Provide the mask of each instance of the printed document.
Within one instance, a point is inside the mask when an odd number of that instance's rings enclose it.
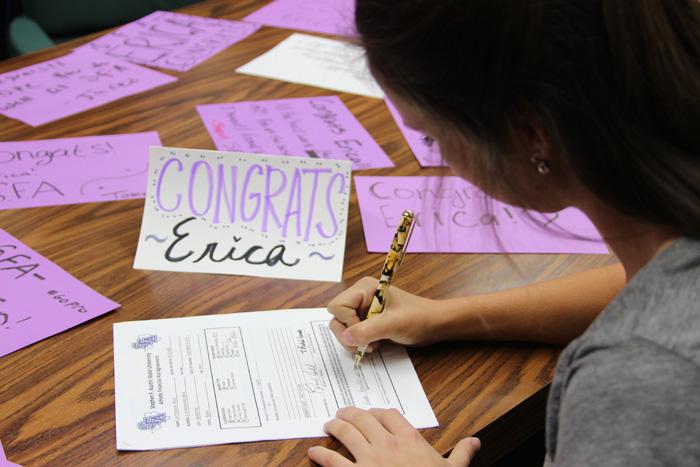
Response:
[[[341,407],[352,406],[363,408],[396,408],[417,428],[436,427],[437,422],[405,349],[399,346],[383,345],[379,351],[366,355],[359,368],[353,368],[353,355],[340,345],[328,328],[330,314],[324,309],[295,309],[116,323],[114,327],[114,339],[117,448],[121,450],[150,450],[251,441],[326,436],[322,427]]]

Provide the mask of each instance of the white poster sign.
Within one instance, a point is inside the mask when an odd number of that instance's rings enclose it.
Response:
[[[346,236],[351,164],[347,161],[314,159],[174,148],[152,147],[149,162],[149,179],[142,226],[134,265],[136,269],[229,274],[326,281],[341,281]]]

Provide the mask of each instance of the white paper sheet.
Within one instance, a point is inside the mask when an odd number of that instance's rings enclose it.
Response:
[[[346,406],[396,408],[417,428],[434,427],[438,424],[406,351],[402,347],[386,345],[375,353],[366,355],[359,369],[354,369],[352,354],[340,346],[328,328],[330,314],[324,309],[298,309],[115,323],[114,330],[115,383],[117,450],[149,450],[251,441],[325,436],[322,428],[324,423],[333,418],[338,408]]]
[[[285,81],[383,99],[384,94],[369,71],[364,53],[361,48],[341,41],[294,33],[267,52],[235,70],[240,73]]]
[[[152,147],[149,162],[149,176],[141,231],[134,264],[134,268],[174,271],[248,275],[254,276],[325,281],[338,281],[342,278],[350,187],[351,162],[345,161],[186,149]]]

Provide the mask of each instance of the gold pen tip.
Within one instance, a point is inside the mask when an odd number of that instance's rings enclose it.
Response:
[[[354,368],[358,368],[360,365],[362,354],[360,354],[359,352],[355,354],[354,359]]]

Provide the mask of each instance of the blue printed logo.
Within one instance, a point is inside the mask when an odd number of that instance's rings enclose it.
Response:
[[[146,335],[139,335],[134,343],[131,344],[134,349],[148,349],[161,339],[155,334],[148,334]]]
[[[165,423],[168,419],[165,413],[159,412],[149,412],[144,415],[142,420],[137,423],[137,429],[144,431],[149,431],[153,432],[158,430],[164,422]]]

